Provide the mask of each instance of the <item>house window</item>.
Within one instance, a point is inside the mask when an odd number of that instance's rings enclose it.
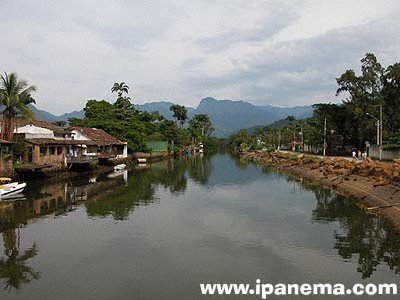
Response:
[[[40,156],[42,157],[47,155],[47,147],[42,147],[44,146],[40,147]]]
[[[56,147],[50,147],[49,149],[50,155],[55,155],[56,151]]]
[[[61,155],[63,151],[62,147],[57,147],[57,155]]]

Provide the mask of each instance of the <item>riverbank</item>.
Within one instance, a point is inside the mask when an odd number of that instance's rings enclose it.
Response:
[[[396,230],[400,231],[400,162],[389,163],[385,162],[377,162],[370,159],[355,161],[335,157],[331,158],[322,158],[309,155],[278,152],[246,152],[240,154],[241,157],[258,163],[265,166],[270,166],[281,172],[293,175],[299,178],[312,181],[333,189],[338,193],[347,196],[352,196],[357,199],[357,203],[369,212],[379,214],[386,216]]]
[[[126,164],[128,168],[132,168],[137,165],[140,164],[139,159],[145,159],[146,163],[150,163],[168,159],[174,157],[174,153],[160,152],[149,153],[139,152],[135,152],[124,158],[111,159],[89,164],[81,164],[66,166],[42,166],[28,165],[13,169],[13,172],[7,176],[17,180],[23,180],[24,178],[28,178],[40,176],[45,176],[49,178],[71,178],[89,173],[104,173],[111,172],[114,166],[120,164]],[[7,175],[2,173],[3,177]]]

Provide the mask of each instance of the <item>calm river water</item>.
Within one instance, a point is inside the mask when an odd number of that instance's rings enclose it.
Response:
[[[329,190],[287,177],[224,154],[156,163],[115,178],[92,174],[66,181],[38,180],[28,182],[25,201],[0,203],[0,299],[186,299],[201,298],[199,284],[209,282],[239,282],[254,284],[258,278],[265,282],[303,283],[338,282],[346,284],[373,282],[398,282],[400,269],[400,237],[390,230],[382,218],[367,214],[355,205],[352,199],[342,197]]]

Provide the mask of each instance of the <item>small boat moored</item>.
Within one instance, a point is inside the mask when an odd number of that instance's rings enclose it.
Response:
[[[9,178],[0,178],[0,182],[8,182],[1,185],[0,186],[0,197],[1,199],[5,198],[22,193],[23,192],[25,187],[26,187],[26,183],[11,182],[11,179]]]

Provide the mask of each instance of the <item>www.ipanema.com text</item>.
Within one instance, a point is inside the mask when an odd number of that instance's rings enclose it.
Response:
[[[386,295],[398,295],[398,284],[390,283],[375,284],[371,283],[365,284],[356,284],[349,286],[339,283],[332,284],[326,283],[322,283],[310,284],[306,283],[300,284],[287,284],[279,283],[275,284],[267,283],[263,283],[259,280],[256,280],[256,283],[253,287],[251,284],[237,283],[210,283],[200,284],[201,295],[255,295],[260,296],[261,299],[266,299],[270,296],[300,296],[323,295],[343,296],[346,295],[365,296]]]

